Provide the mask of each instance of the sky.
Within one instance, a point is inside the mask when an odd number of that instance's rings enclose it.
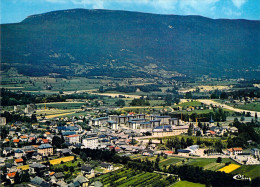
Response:
[[[162,14],[191,15],[199,15],[216,19],[220,18],[235,19],[239,19],[260,20],[260,0],[0,0],[0,23],[15,23],[23,20],[30,15],[43,13],[57,10],[72,9],[76,8],[97,9],[123,10]]]

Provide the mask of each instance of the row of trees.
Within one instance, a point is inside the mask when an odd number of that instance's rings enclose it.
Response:
[[[9,90],[1,88],[1,97],[2,97],[1,101],[1,105],[4,106],[21,105],[33,103],[37,103],[54,102],[63,102],[67,100],[65,99],[86,99],[91,100],[100,98],[103,96],[94,95],[85,93],[83,94],[77,94],[63,95],[59,94],[45,95],[44,94],[40,95],[27,93],[19,92],[13,92]]]

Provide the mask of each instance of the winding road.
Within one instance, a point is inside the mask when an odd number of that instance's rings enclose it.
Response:
[[[199,99],[198,101],[205,104],[210,105],[210,104],[222,107],[223,108],[231,110],[237,112],[246,112],[244,113],[250,112],[252,117],[253,115],[254,117],[254,115],[256,112],[258,117],[260,116],[260,112],[248,110],[246,110],[235,108],[231,106],[225,105],[227,104],[222,104],[212,100],[208,99]]]

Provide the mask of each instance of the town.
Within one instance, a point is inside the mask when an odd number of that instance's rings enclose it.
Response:
[[[122,175],[122,179],[114,181],[110,177],[123,172],[130,173],[139,168],[130,162],[152,163],[149,169],[143,169],[143,174],[153,171],[150,177],[154,175],[160,179],[158,184],[154,180],[149,183],[166,186],[176,182],[184,177],[179,174],[169,175],[172,167],[191,166],[202,166],[204,170],[217,171],[233,174],[231,179],[249,184],[254,181],[255,175],[247,174],[243,168],[247,168],[250,172],[258,172],[260,164],[258,147],[259,143],[258,135],[252,131],[252,126],[259,126],[257,111],[251,119],[251,127],[245,124],[244,119],[233,118],[233,122],[226,122],[222,120],[215,122],[213,116],[217,119],[215,114],[211,113],[208,121],[198,116],[193,120],[185,120],[185,114],[181,114],[174,118],[171,112],[166,114],[163,110],[138,113],[134,112],[125,112],[121,114],[109,114],[107,106],[100,106],[87,108],[84,104],[80,107],[87,115],[70,116],[66,118],[66,113],[61,117],[38,115],[37,111],[51,112],[52,108],[40,108],[33,104],[28,104],[24,106],[14,105],[12,111],[2,113],[1,122],[1,172],[2,184],[8,185],[15,184],[22,184],[32,186],[101,186],[108,185],[112,186],[125,185],[129,180]],[[224,106],[210,105],[193,106],[198,100],[183,100],[184,107],[174,108],[179,112],[191,112],[195,110],[208,110],[213,108],[217,111],[222,111]],[[241,133],[248,133],[249,139],[241,140]],[[111,107],[111,111],[118,109]],[[22,114],[27,117],[21,118]],[[109,181],[106,177],[110,176]]]

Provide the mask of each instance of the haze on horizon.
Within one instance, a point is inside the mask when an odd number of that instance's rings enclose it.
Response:
[[[165,14],[188,15],[199,15],[216,19],[220,18],[233,19],[237,19],[260,20],[260,0],[188,0],[115,0],[36,0],[38,1],[30,0],[2,0],[0,5],[1,9],[0,19],[2,23],[14,23],[22,21],[28,16],[52,11],[77,8],[94,9],[99,9],[122,10],[144,12],[148,13]]]

